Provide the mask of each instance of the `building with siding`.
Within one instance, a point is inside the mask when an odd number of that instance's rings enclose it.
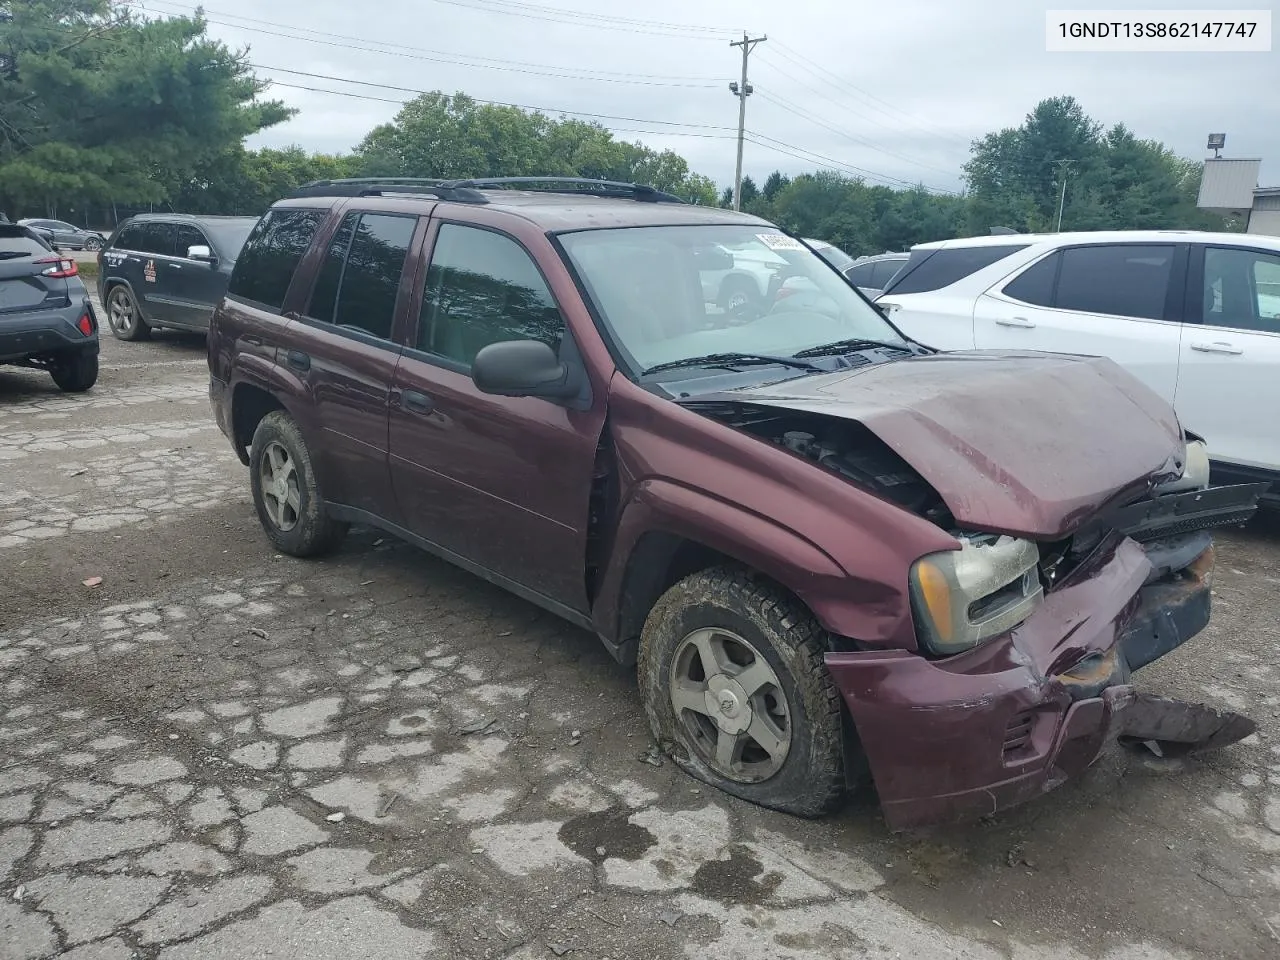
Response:
[[[1261,159],[1240,159],[1214,158],[1205,160],[1197,206],[1223,215],[1246,220],[1246,233],[1280,237],[1280,187],[1259,187],[1257,182]]]

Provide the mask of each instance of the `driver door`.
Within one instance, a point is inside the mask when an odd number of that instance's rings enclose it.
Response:
[[[393,484],[405,525],[442,555],[512,587],[522,588],[581,612],[588,610],[585,569],[588,518],[597,444],[603,426],[604,403],[582,411],[542,398],[494,396],[480,392],[470,376],[472,362],[480,348],[498,341],[533,339],[560,349],[569,336],[564,318],[546,280],[529,251],[512,236],[492,229],[447,222],[437,224],[416,322],[396,369],[391,392],[389,447]]]

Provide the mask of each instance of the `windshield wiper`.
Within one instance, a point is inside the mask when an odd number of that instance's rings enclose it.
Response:
[[[823,371],[818,365],[790,356],[732,352],[723,352],[660,363],[642,371],[642,376],[666,370],[699,366],[733,366],[751,364],[772,364],[812,371]]]
[[[5,260],[22,258],[31,256],[30,252],[4,251],[0,251],[0,260]]]
[[[835,355],[841,353],[880,348],[898,350],[913,353],[913,348],[905,342],[895,343],[871,339],[856,338],[832,342],[805,349],[797,352],[795,357],[815,357]]]

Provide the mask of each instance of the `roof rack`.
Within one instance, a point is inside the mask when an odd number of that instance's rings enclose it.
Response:
[[[418,194],[456,202],[483,204],[490,201],[481,191],[486,190],[517,189],[549,193],[631,199],[639,202],[686,203],[681,198],[646,185],[625,182],[575,177],[506,177],[445,180],[432,178],[390,177],[368,177],[318,180],[301,185],[291,194],[292,198],[320,196],[329,197],[382,196],[400,194]]]
[[[686,203],[682,198],[656,189],[651,186],[627,182],[578,177],[496,177],[447,181],[441,185],[456,189],[497,189],[512,188],[551,193],[574,194],[583,194],[613,198],[626,198],[641,202]]]
[[[381,196],[391,194],[419,194],[457,202],[484,204],[489,201],[478,190],[459,187],[460,181],[446,181],[432,178],[385,177],[367,177],[317,180],[303,184],[291,194],[291,198],[316,197],[346,197]]]

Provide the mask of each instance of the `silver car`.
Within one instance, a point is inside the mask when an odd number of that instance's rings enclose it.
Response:
[[[81,249],[92,251],[100,250],[105,242],[105,237],[100,233],[80,228],[67,222],[48,219],[24,219],[17,222],[28,227],[57,247],[64,249]]]

